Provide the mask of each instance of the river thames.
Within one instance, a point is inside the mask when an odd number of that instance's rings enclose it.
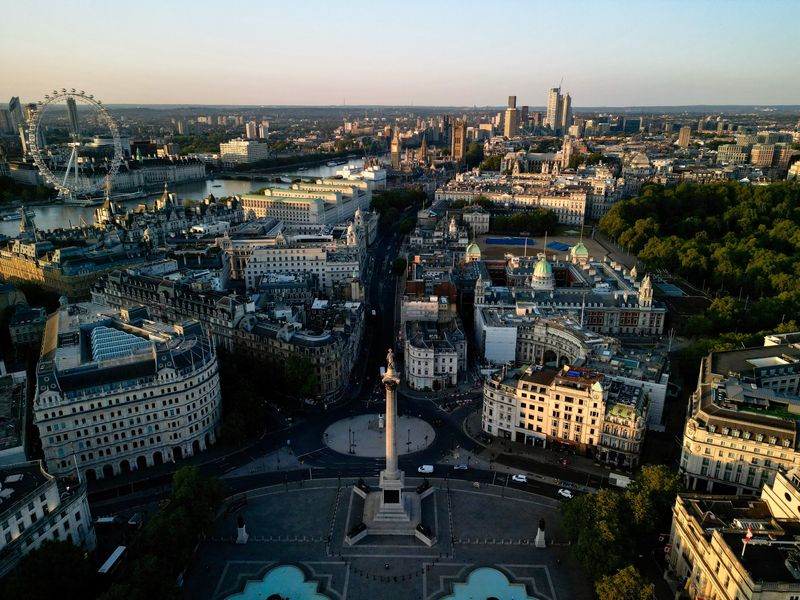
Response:
[[[179,200],[201,200],[210,194],[218,198],[228,196],[245,194],[272,184],[264,180],[246,181],[222,179],[210,179],[206,180],[172,185],[168,189],[176,193]],[[57,204],[50,206],[43,205],[31,207],[36,213],[35,222],[38,229],[45,230],[78,226],[82,216],[89,225],[93,222],[95,207],[70,206]],[[298,177],[326,177],[335,176],[337,170],[341,169],[343,165],[332,167],[322,165],[315,167],[309,167],[303,171],[287,171],[286,174],[277,173],[268,175],[273,178],[288,175],[294,175]],[[0,233],[14,238],[18,233],[20,221],[0,221]],[[143,203],[152,204],[153,200],[161,195],[162,191],[155,191],[147,198],[127,201],[120,203],[127,208],[133,208]],[[363,166],[363,159],[352,159],[347,163],[352,166]]]

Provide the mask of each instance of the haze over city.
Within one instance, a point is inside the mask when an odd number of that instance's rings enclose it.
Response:
[[[601,2],[426,1],[390,2],[264,2],[236,0],[220,5],[204,2],[142,0],[136,4],[46,1],[31,5],[21,2],[7,2],[0,28],[0,53],[20,57],[0,64],[0,96],[17,95],[32,102],[54,87],[73,86],[90,89],[107,103],[263,105],[498,105],[498,98],[512,92],[531,107],[545,104],[542,91],[562,80],[580,106],[628,106],[718,104],[794,104],[800,102],[797,23],[800,19],[800,3],[791,0],[751,1],[674,0]]]

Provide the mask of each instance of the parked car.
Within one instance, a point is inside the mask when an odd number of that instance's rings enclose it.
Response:
[[[512,476],[512,480],[519,483],[527,483],[527,476],[523,474],[515,474]]]
[[[136,530],[140,529],[142,525],[144,520],[142,512],[135,512],[130,518],[128,522],[128,526],[132,529]]]
[[[468,465],[464,463],[460,463],[462,464],[458,464],[454,465],[453,469],[456,470],[460,471],[464,471],[468,470]]]
[[[557,494],[567,499],[572,499],[574,496],[572,491],[565,489],[558,489]]]
[[[434,469],[433,465],[422,465],[418,467],[418,472],[421,473],[428,474],[433,473]]]

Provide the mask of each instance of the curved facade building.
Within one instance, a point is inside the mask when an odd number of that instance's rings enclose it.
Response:
[[[85,303],[63,306],[48,319],[38,367],[34,414],[49,471],[58,477],[79,470],[88,481],[192,456],[214,443],[221,416],[221,398],[216,351],[200,324],[192,319],[172,326],[150,320],[146,307],[117,311],[103,305]]]

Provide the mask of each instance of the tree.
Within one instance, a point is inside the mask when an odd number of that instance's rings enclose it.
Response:
[[[601,578],[595,585],[595,592],[600,600],[648,600],[653,596],[654,585],[646,580],[643,577],[634,566],[631,565],[617,571],[612,575],[608,575]]]
[[[501,164],[502,158],[500,155],[494,155],[484,159],[480,165],[481,170],[486,171],[500,171]]]
[[[573,542],[572,550],[587,574],[593,581],[622,567],[632,556],[632,545],[628,522],[624,518],[626,508],[622,495],[613,490],[603,489],[596,493],[581,495],[561,505],[562,524],[567,534]]]
[[[466,166],[470,169],[479,166],[483,160],[484,156],[483,145],[479,142],[471,142],[466,150],[464,158]]]
[[[399,257],[394,260],[393,264],[392,269],[393,274],[397,276],[403,275],[406,271],[407,265],[407,261],[404,257]]]
[[[197,467],[182,467],[173,475],[171,500],[169,504],[146,522],[143,528],[133,539],[129,547],[130,555],[117,580],[107,592],[101,596],[99,600],[150,600],[156,598],[169,600],[177,595],[175,582],[179,572],[183,570],[191,559],[195,547],[200,537],[210,532],[216,512],[221,503],[222,493],[218,479],[202,477]]]
[[[309,396],[315,392],[318,382],[318,378],[313,364],[307,356],[293,355],[287,360],[285,370],[287,382],[291,388],[298,397]]]
[[[680,485],[680,479],[678,475],[670,470],[664,465],[645,465],[625,491],[625,499],[628,503],[633,520],[639,532],[651,532],[668,523],[671,517],[671,510],[676,498]]]
[[[70,600],[82,600],[93,595],[92,591],[94,571],[89,563],[84,550],[66,541],[45,541],[38,549],[29,553],[22,558],[13,572],[0,583],[0,598],[18,598],[28,600],[50,600],[56,595],[59,599]]]

